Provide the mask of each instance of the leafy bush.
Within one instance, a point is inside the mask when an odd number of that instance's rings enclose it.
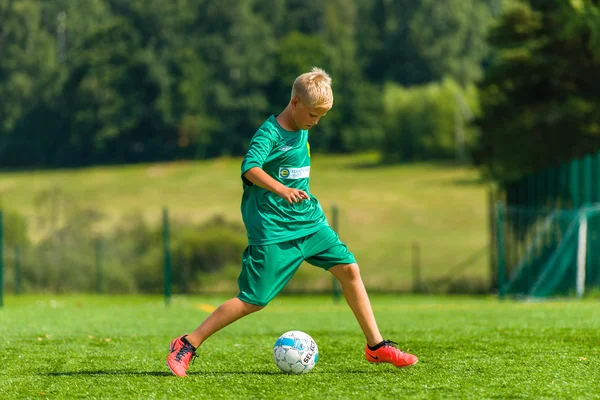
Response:
[[[55,187],[41,193],[34,201],[38,209],[33,228],[28,230],[28,219],[16,213],[4,213],[5,245],[7,249],[7,265],[11,272],[6,274],[8,285],[15,286],[15,247],[19,245],[20,253],[21,288],[28,291],[71,292],[91,292],[97,290],[113,293],[161,293],[164,289],[164,245],[162,224],[150,224],[139,214],[126,215],[114,226],[108,230],[104,227],[105,215],[95,210],[80,207],[59,188]],[[231,266],[228,276],[235,270],[239,271],[241,256],[247,242],[244,227],[238,224],[229,223],[219,216],[202,223],[195,223],[185,220],[172,220],[170,224],[171,232],[170,246],[174,292],[199,289],[208,274],[220,274],[226,267]],[[35,231],[35,241],[27,236]]]
[[[241,256],[247,244],[245,230],[242,226],[228,223],[220,217],[216,217],[199,226],[181,226],[173,239],[173,261],[177,268],[176,278],[182,291],[186,292],[199,285],[207,274],[221,273],[229,265],[241,265]]]
[[[408,88],[393,84],[386,84],[384,91],[384,135],[382,154],[386,162],[406,162],[431,159],[448,159],[459,158],[469,153],[468,149],[472,146],[475,136],[474,128],[468,126],[468,121],[478,110],[476,90],[471,86],[464,90],[452,80],[447,79],[442,82]]]
[[[230,223],[219,217],[215,217],[203,223],[197,224],[182,220],[173,220],[170,225],[170,249],[172,264],[172,276],[175,291],[187,292],[198,288],[205,275],[222,271],[228,264],[240,264],[241,256],[247,242],[244,227]],[[124,220],[113,236],[109,238],[112,260],[124,270],[129,271],[138,292],[161,292],[164,287],[164,256],[162,226],[149,226],[140,215],[133,215]]]

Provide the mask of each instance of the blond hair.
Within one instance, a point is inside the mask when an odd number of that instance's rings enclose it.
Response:
[[[332,81],[328,73],[322,69],[314,66],[311,71],[298,76],[294,82],[292,89],[292,98],[297,96],[302,102],[308,106],[330,108],[333,103],[333,92],[331,87]]]

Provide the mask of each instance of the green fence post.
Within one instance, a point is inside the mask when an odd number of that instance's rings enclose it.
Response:
[[[3,215],[1,210],[0,212],[0,307],[3,307],[3,290],[4,282],[3,277],[4,273],[3,252]]]
[[[570,164],[570,180],[569,184],[571,201],[571,209],[578,209],[581,205],[580,179],[580,163],[578,159],[574,159]]]
[[[497,206],[497,221],[496,225],[497,229],[497,241],[498,275],[498,279],[499,297],[501,300],[505,298],[506,283],[505,285],[506,277],[505,268],[504,245],[504,208],[502,203],[498,201]]]
[[[594,165],[595,174],[594,174],[596,178],[594,180],[596,183],[596,188],[594,196],[595,197],[593,202],[600,202],[600,152],[598,152],[595,156],[595,167]]]
[[[591,205],[592,201],[592,159],[590,154],[586,154],[583,159],[582,166],[582,176],[583,180],[582,185],[582,206],[587,207]],[[591,273],[592,269],[591,270],[592,263],[590,247],[590,240],[588,239],[584,242],[586,243],[585,260],[588,279]],[[587,225],[588,231],[589,233],[589,225]],[[585,281],[584,284],[585,287]]]
[[[16,245],[14,249],[14,291],[15,295],[19,295],[21,292],[21,265],[20,246]]]
[[[534,174],[529,174],[526,179],[527,181],[527,206],[531,208],[531,209],[535,208],[536,202],[536,175]]]
[[[104,292],[103,265],[103,241],[101,238],[97,238],[95,243],[96,261],[96,290],[98,294],[102,294]]]
[[[558,171],[556,167],[552,167],[548,172],[548,179],[547,188],[548,196],[550,201],[549,208],[557,208],[557,200],[558,196],[557,189],[557,184],[558,178],[557,180]]]
[[[510,219],[510,223],[516,233],[512,238],[510,245],[508,247],[508,255],[507,255],[512,264],[513,259],[512,255],[515,255],[517,260],[521,258],[526,248],[527,248],[526,243],[525,234],[521,234],[526,230],[528,223],[527,214],[528,189],[528,181],[526,178],[522,178],[517,184],[517,209],[506,219]],[[494,213],[497,219],[497,201],[493,206],[495,210]],[[507,204],[510,204],[510,199],[506,199]],[[495,244],[497,248],[497,242]],[[523,237],[523,239],[518,238]]]
[[[496,242],[496,231],[495,205],[496,198],[494,189],[490,188],[488,191],[488,225],[489,237],[490,255],[489,259],[490,263],[490,287],[493,288],[497,287],[497,265]]]
[[[546,198],[546,183],[547,175],[545,171],[541,171],[536,174],[536,190],[535,188],[536,196],[536,207],[539,209],[544,207],[544,201]]]
[[[592,161],[591,156],[588,154],[584,157],[583,162],[583,205],[588,206],[592,203]]]
[[[172,281],[171,264],[170,239],[168,209],[165,207],[163,210],[163,241],[164,263],[164,286],[165,304],[168,306],[171,302],[171,285]]]
[[[566,163],[562,163],[559,168],[559,186],[560,208],[563,209],[569,208],[567,206],[567,201],[569,198],[569,176],[570,170],[569,172],[570,165]]]
[[[333,298],[334,302],[339,302],[341,295],[341,289],[339,281],[334,277],[332,277],[332,282]],[[338,207],[335,203],[332,207],[332,226],[334,231],[339,235],[338,226],[338,216],[339,212]]]

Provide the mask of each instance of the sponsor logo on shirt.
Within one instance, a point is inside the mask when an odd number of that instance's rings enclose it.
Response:
[[[310,173],[310,166],[298,168],[279,168],[279,178],[284,179],[297,179],[308,178]]]
[[[278,149],[278,150],[282,152],[286,152],[292,149],[294,147],[285,145]]]

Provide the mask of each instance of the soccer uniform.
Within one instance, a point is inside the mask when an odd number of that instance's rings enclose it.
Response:
[[[248,244],[242,258],[242,270],[238,280],[240,291],[238,298],[252,304],[264,306],[278,294],[291,278],[304,260],[311,264],[326,270],[338,264],[355,263],[354,257],[337,235],[329,226],[318,200],[310,194],[309,184],[310,166],[310,149],[307,130],[288,132],[280,126],[273,115],[265,121],[252,138],[248,151],[242,163],[241,169],[243,185],[243,193],[241,207],[242,217],[247,230]],[[260,167],[270,176],[284,185],[305,191],[311,199],[291,204],[274,193],[254,185],[242,175],[253,167]]]

